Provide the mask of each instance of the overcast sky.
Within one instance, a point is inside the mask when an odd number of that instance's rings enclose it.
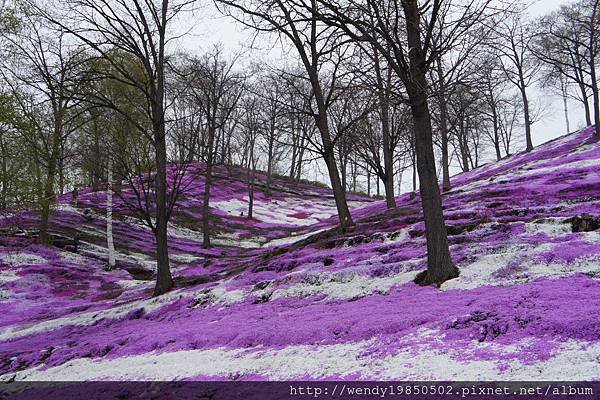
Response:
[[[250,57],[245,59],[269,59],[273,62],[278,62],[282,57],[280,48],[273,49],[274,44],[267,37],[261,37],[258,43],[254,42],[254,49],[249,49],[253,36],[251,31],[244,29],[229,17],[224,17],[219,14],[211,0],[205,0],[203,8],[195,12],[193,16],[189,17],[194,27],[179,45],[187,50],[200,53],[209,49],[214,45],[218,43],[222,44],[227,53],[234,54],[245,51]],[[535,145],[542,143],[566,133],[566,127],[562,100],[557,96],[538,88],[530,89],[529,99],[534,105],[543,105],[545,110],[543,118],[532,126],[532,138]],[[535,17],[540,16],[554,10],[563,4],[569,4],[571,0],[540,0],[530,6],[529,14]],[[585,121],[582,114],[582,108],[572,101],[568,103],[571,131],[583,127]],[[316,173],[313,178],[319,178]]]

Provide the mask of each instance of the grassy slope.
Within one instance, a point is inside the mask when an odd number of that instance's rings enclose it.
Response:
[[[341,233],[335,228],[334,205],[329,191],[304,185],[298,189],[279,179],[270,194],[260,188],[255,222],[242,217],[246,184],[222,169],[213,198],[217,249],[202,250],[197,230],[202,182],[199,170],[182,198],[171,231],[170,247],[179,288],[160,298],[148,300],[152,262],[151,233],[128,218],[123,208],[115,230],[121,270],[104,272],[103,234],[104,222],[100,213],[87,222],[81,213],[85,206],[100,211],[103,195],[83,192],[77,207],[61,205],[52,220],[64,236],[80,232],[85,243],[79,255],[29,243],[27,238],[5,235],[2,239],[0,346],[0,373],[3,379],[160,379],[352,378],[439,379],[600,379],[600,322],[592,315],[600,315],[600,236],[598,232],[573,232],[569,218],[586,213],[600,216],[600,147],[587,130],[549,142],[528,154],[520,154],[454,178],[454,189],[443,198],[453,257],[462,274],[439,289],[417,287],[410,281],[426,265],[425,244],[418,197],[399,196],[397,210],[385,211],[384,204],[355,196],[354,215],[358,226],[351,232]],[[15,217],[22,228],[34,227],[35,215],[27,213]]]

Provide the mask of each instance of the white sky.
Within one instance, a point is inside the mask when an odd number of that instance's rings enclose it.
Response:
[[[201,53],[210,49],[214,45],[220,42],[226,52],[232,54],[244,52],[253,60],[263,60],[268,59],[275,63],[282,58],[280,49],[271,38],[263,36],[253,43],[254,48],[250,50],[250,45],[254,36],[250,30],[245,29],[230,18],[221,16],[211,0],[203,0],[203,6],[192,15],[186,18],[185,25],[194,26],[179,45],[189,51]],[[545,104],[545,110],[544,117],[532,127],[532,138],[535,145],[542,143],[566,133],[566,129],[562,99],[555,95],[534,87],[530,92],[529,97],[534,106],[538,104]],[[563,4],[569,4],[571,0],[538,0],[529,9],[531,16],[536,17],[554,10]],[[585,122],[582,109],[577,103],[570,101],[568,105],[571,131],[583,127]],[[314,175],[308,178],[328,181],[328,179],[320,173],[315,170]],[[411,177],[404,177],[403,181],[409,182]]]

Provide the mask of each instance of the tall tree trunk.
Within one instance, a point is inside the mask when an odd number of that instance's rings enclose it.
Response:
[[[448,133],[448,113],[445,89],[445,82],[442,64],[440,58],[437,59],[437,71],[440,84],[439,85],[438,102],[440,110],[440,124],[441,146],[442,179],[442,185],[443,191],[449,191],[451,188],[449,168]]]
[[[106,226],[107,238],[108,260],[108,270],[113,270],[116,264],[115,255],[115,251],[113,237],[113,158],[109,150],[108,159],[107,184],[106,198],[107,196],[106,213],[107,224]]]
[[[203,248],[210,248],[210,196],[210,192],[212,183],[213,153],[213,148],[215,136],[215,130],[213,127],[209,127],[208,132],[208,137],[206,161],[205,181],[203,197],[203,222],[202,220],[203,244]]]
[[[0,130],[0,154],[1,176],[1,183],[0,206],[0,210],[3,210],[7,208],[8,188],[8,174],[7,161],[8,159],[6,149],[4,142],[4,132]]]
[[[306,138],[305,140],[306,134],[303,130],[300,140],[299,154],[298,155],[297,162],[296,181],[300,181],[302,172],[303,160],[304,152],[306,148],[305,144]]]
[[[585,84],[582,82],[578,83],[580,89],[581,95],[581,101],[583,105],[584,109],[584,113],[586,122],[586,126],[590,126],[592,125],[591,118],[591,112],[588,95],[587,94],[587,90]]]
[[[416,150],[413,149],[412,162],[412,192],[416,194],[417,188],[417,167],[416,154]]]
[[[52,134],[52,144],[50,152],[50,156],[48,162],[47,174],[43,190],[43,197],[41,200],[41,214],[39,232],[39,239],[40,243],[49,243],[48,232],[50,209],[51,204],[54,202],[54,195],[55,178],[57,170],[58,157],[58,153],[60,146],[60,139],[62,135],[62,131],[61,126],[62,122],[60,116],[55,117],[53,136]]]
[[[248,196],[249,198],[248,203],[248,207],[247,218],[252,220],[253,216],[254,197],[255,191],[255,170],[256,164],[254,161],[254,141],[251,142],[250,155],[248,165]]]
[[[63,195],[64,194],[65,184],[65,177],[64,156],[64,150],[62,145],[59,147],[61,148],[58,160],[58,178],[59,176],[58,189],[59,195]]]
[[[398,163],[399,163],[397,171],[398,177],[397,182],[397,186],[398,194],[400,195],[402,192],[402,179],[404,170],[404,166],[402,161],[401,163],[400,159]]]
[[[565,119],[566,129],[566,134],[570,133],[570,124],[568,112],[568,107],[567,86],[564,78],[561,74],[560,77],[561,95],[563,102],[563,110]]]
[[[370,170],[371,169],[367,168],[367,194],[370,198],[371,194],[371,177]]]
[[[523,103],[525,124],[526,149],[527,153],[528,152],[533,150],[533,146],[531,132],[531,121],[529,103],[524,82],[521,79],[520,91]]]
[[[593,98],[594,112],[595,133],[594,136],[598,139],[600,139],[600,97],[597,80],[596,70],[593,56],[592,55],[591,64],[591,81]]]
[[[345,189],[342,185],[334,153],[334,145],[332,141],[327,118],[327,108],[325,103],[325,99],[319,79],[318,72],[316,65],[311,66],[308,60],[304,61],[309,76],[315,99],[317,106],[318,113],[315,117],[315,123],[320,133],[323,150],[323,156],[328,172],[333,192],[341,228],[344,230],[354,225],[347,203]]]
[[[165,83],[164,70],[164,56],[168,0],[162,0],[160,36],[158,48],[159,52],[158,57],[156,88],[153,98],[153,107],[152,111],[155,154],[157,168],[156,179],[156,218],[155,235],[157,255],[157,278],[154,293],[155,297],[165,293],[173,287],[173,281],[170,270],[168,251],[168,239],[167,188],[167,155],[164,110],[164,87]]]
[[[299,139],[296,133],[295,124],[296,126],[296,121],[295,114],[291,113],[290,123],[291,127],[292,141],[292,153],[290,169],[289,174],[289,179],[294,179],[296,168],[296,160],[298,149],[298,145]]]
[[[268,141],[268,153],[267,171],[266,194],[270,196],[271,190],[272,178],[273,170],[274,152],[275,130],[274,121],[272,121],[271,126],[271,130],[270,135]]]
[[[433,147],[431,120],[427,100],[427,81],[425,72],[422,68],[424,59],[420,34],[420,22],[418,6],[416,1],[402,0],[402,4],[406,18],[408,47],[412,50],[408,52],[409,58],[409,77],[405,83],[414,122],[414,127],[418,170],[422,205],[426,231],[428,268],[416,276],[415,282],[422,285],[440,284],[459,275],[458,268],[453,264],[450,254],[442,206],[442,201],[437,180]]]
[[[388,209],[396,208],[394,189],[393,152],[390,125],[389,109],[390,85],[390,81],[389,72],[386,80],[383,78],[377,50],[374,49],[374,59],[376,74],[378,85],[378,93],[381,116],[382,135],[384,163],[384,176],[383,180],[385,189],[386,199],[386,205]]]
[[[494,144],[497,160],[498,161],[500,161],[502,157],[501,155],[500,140],[499,129],[499,125],[497,113],[495,109],[491,112],[493,112],[493,128],[494,140]]]
[[[157,296],[167,292],[172,288],[173,282],[170,270],[168,251],[168,246],[167,225],[168,221],[167,214],[167,195],[166,156],[166,146],[164,120],[161,112],[159,117],[161,120],[155,128],[155,154],[157,167],[156,180],[156,220],[155,233],[157,260],[157,280],[153,295]]]

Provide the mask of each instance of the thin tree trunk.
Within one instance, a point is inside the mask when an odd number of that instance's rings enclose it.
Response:
[[[0,157],[1,172],[2,176],[1,183],[0,209],[0,210],[4,210],[7,206],[8,188],[8,182],[7,159],[6,148],[3,141],[4,136],[2,131],[0,131],[0,148],[1,152]]]
[[[267,173],[266,190],[266,194],[270,196],[271,190],[272,178],[273,170],[274,148],[275,132],[274,121],[272,121],[271,126],[271,130],[270,135],[268,141],[268,151]]]
[[[584,83],[579,83],[579,86],[582,98],[581,99],[584,109],[584,113],[586,122],[586,126],[590,126],[592,125],[591,118],[591,110],[587,93],[587,91],[586,87]]]
[[[327,108],[325,104],[325,99],[319,79],[316,65],[311,66],[308,60],[304,60],[305,65],[308,73],[313,91],[318,113],[315,117],[315,122],[321,136],[321,140],[323,148],[323,156],[328,172],[333,192],[341,228],[344,230],[354,225],[346,200],[345,189],[342,185],[334,154],[334,146],[332,142],[327,117]]]
[[[526,147],[526,151],[528,152],[533,150],[533,146],[531,132],[531,119],[530,114],[529,103],[525,87],[523,82],[521,82],[520,90],[523,103],[524,111],[525,127]]]
[[[249,160],[248,171],[249,169],[248,186],[249,194],[248,209],[248,213],[247,218],[252,220],[253,216],[253,211],[255,188],[255,172],[254,151],[254,144],[252,144],[251,153]]]
[[[367,194],[370,198],[371,194],[371,178],[370,169],[367,168]]]
[[[412,183],[413,193],[416,193],[417,189],[417,169],[416,154],[416,150],[413,149],[412,164]]]
[[[202,220],[203,244],[203,248],[210,248],[210,197],[210,192],[212,183],[213,149],[215,134],[215,128],[210,127],[208,131],[208,137],[206,163],[205,180],[203,199],[203,222]]]
[[[374,60],[377,79],[379,88],[378,87],[379,102],[381,114],[382,138],[384,162],[384,176],[383,180],[385,189],[386,199],[386,205],[388,209],[396,208],[396,204],[394,192],[393,152],[391,136],[389,112],[389,83],[389,73],[387,81],[384,82],[377,52],[374,48]]]
[[[563,104],[564,118],[565,116],[566,132],[567,134],[570,133],[570,124],[568,112],[568,102],[566,89],[561,77],[561,87]]]
[[[593,99],[594,111],[595,134],[593,135],[598,139],[600,139],[600,94],[599,94],[595,64],[592,57],[591,68],[591,79]]]
[[[107,238],[108,260],[108,270],[113,270],[116,264],[115,255],[115,251],[113,237],[113,162],[112,155],[109,150],[108,160],[107,183],[107,190],[106,194],[107,198],[106,211],[107,224],[106,226]]]
[[[61,124],[60,117],[56,117],[54,130],[52,140],[52,144],[50,157],[48,161],[48,166],[46,179],[43,191],[43,197],[41,200],[41,211],[39,239],[41,243],[49,243],[48,233],[50,206],[54,199],[54,192],[55,178],[57,166],[57,160],[61,134]]]
[[[441,59],[438,57],[437,64],[437,70],[440,83],[438,96],[438,100],[440,111],[440,124],[441,146],[441,150],[442,178],[442,185],[443,191],[449,191],[451,188],[449,168],[448,134],[448,114],[445,89],[445,83]]]

